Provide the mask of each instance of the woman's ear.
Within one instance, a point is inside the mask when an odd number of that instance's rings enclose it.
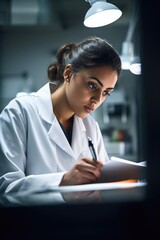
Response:
[[[63,74],[64,80],[67,80],[65,81],[69,82],[72,74],[71,68],[71,64],[67,64],[64,70]]]

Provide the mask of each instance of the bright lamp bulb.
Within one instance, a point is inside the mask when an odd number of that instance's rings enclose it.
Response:
[[[129,68],[132,73],[136,75],[140,75],[141,73],[141,63],[134,63],[130,65],[130,68]]]

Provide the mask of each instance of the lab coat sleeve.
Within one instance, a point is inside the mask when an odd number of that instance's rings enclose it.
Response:
[[[21,191],[33,188],[44,190],[50,189],[55,186],[58,186],[64,174],[64,172],[33,175],[25,176],[26,159],[26,141],[27,135],[26,133],[27,129],[27,125],[25,117],[25,113],[24,115],[20,105],[18,107],[16,101],[11,101],[8,106],[2,112],[0,116],[0,194],[7,194]],[[59,198],[63,201],[62,197]]]

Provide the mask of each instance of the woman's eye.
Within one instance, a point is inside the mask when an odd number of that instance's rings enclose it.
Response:
[[[105,96],[110,96],[110,92],[106,91],[104,91],[103,94]]]
[[[93,90],[97,89],[97,88],[96,84],[92,83],[88,83],[89,88]]]

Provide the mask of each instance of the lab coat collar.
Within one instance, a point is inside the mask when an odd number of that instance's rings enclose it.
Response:
[[[42,88],[37,91],[36,95],[38,111],[42,119],[51,124],[52,124],[52,123],[54,119],[53,109],[52,104],[50,88],[50,83],[45,84]]]

